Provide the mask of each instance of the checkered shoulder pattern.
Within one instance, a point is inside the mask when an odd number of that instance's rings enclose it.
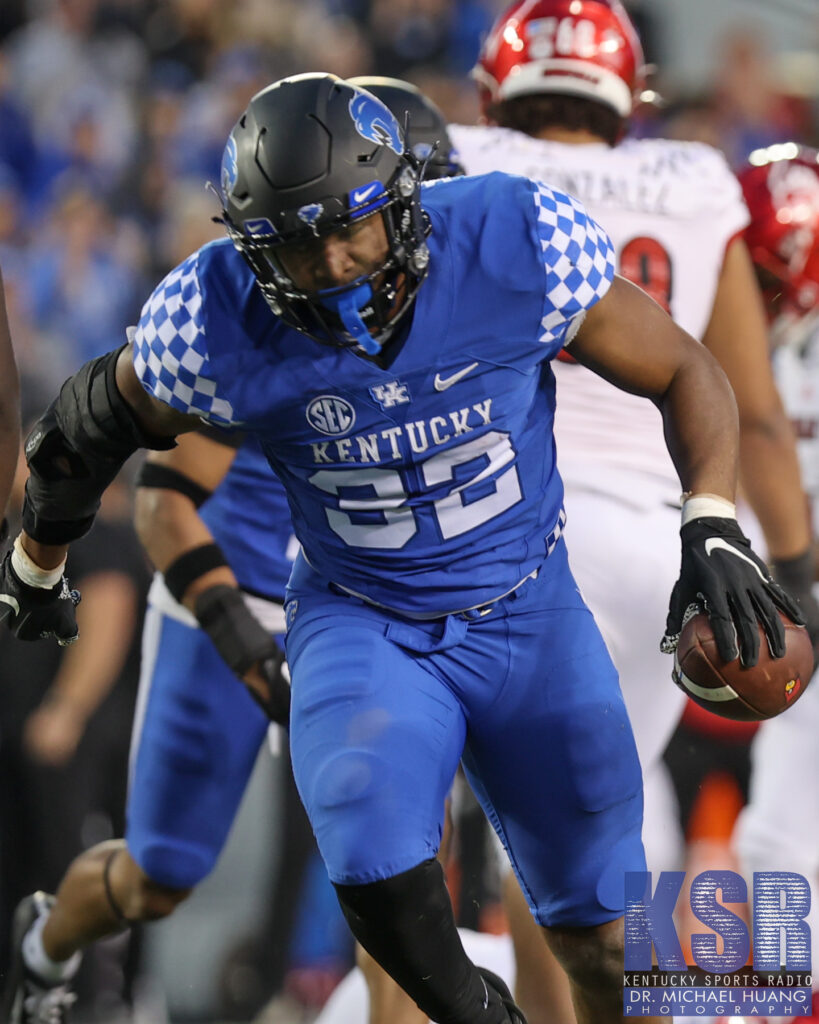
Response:
[[[217,383],[212,379],[206,346],[201,293],[198,275],[198,255],[194,254],[167,276],[155,290],[143,308],[134,336],[134,367],[143,387],[154,397],[178,410],[221,425],[236,423],[231,404],[218,394]]]
[[[577,315],[589,309],[606,294],[615,274],[614,248],[607,234],[587,213],[580,201],[541,182],[533,182],[537,224],[547,281],[542,331],[539,341],[548,343],[566,333],[565,328]]]

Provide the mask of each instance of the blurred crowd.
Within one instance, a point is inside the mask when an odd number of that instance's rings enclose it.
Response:
[[[273,79],[306,70],[327,70],[343,76],[369,73],[408,78],[423,88],[453,121],[471,123],[478,113],[469,73],[483,35],[502,6],[498,0],[245,0],[228,4],[217,0],[4,0],[0,17],[0,262],[5,278],[15,343],[31,406],[63,379],[70,368],[118,343],[153,284],[191,250],[222,231],[212,220],[219,206],[205,184],[217,180],[222,147],[230,127],[253,93]],[[782,74],[761,34],[743,25],[726,38],[708,90],[686,97],[664,89],[662,74],[652,84],[664,97],[662,106],[645,106],[634,127],[638,132],[700,138],[722,147],[735,165],[756,147],[793,137],[816,143],[819,115],[798,73]],[[653,58],[657,11],[634,0],[631,7]]]

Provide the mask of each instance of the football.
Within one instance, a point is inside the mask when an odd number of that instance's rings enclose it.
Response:
[[[807,631],[780,613],[785,628],[786,652],[782,658],[775,659],[771,656],[761,625],[759,658],[756,665],[747,668],[742,666],[738,658],[726,663],[719,654],[714,635],[706,615],[702,612],[695,615],[684,624],[674,659],[673,680],[697,704],[716,715],[737,721],[759,721],[777,716],[797,701],[810,681],[814,667],[813,650]]]

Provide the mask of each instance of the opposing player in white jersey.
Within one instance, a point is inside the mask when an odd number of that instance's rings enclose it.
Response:
[[[498,18],[483,47],[475,73],[488,126],[452,126],[451,135],[468,175],[499,169],[544,180],[578,197],[612,235],[620,273],[641,286],[688,331],[703,342],[723,365],[737,396],[741,427],[741,467],[744,490],[760,522],[774,564],[803,603],[810,603],[810,540],[793,437],[769,370],[764,316],[742,232],[749,220],[741,191],[721,154],[702,144],[624,138],[628,118],[643,81],[643,53],[635,29],[617,0],[527,0],[515,3]],[[673,536],[680,494],[655,408],[621,391],[577,363],[560,360],[553,365],[559,388],[555,428],[561,472],[565,482],[573,569],[617,665],[644,772],[645,800],[644,842],[650,869],[672,869],[679,854],[676,821],[668,809],[662,754],[685,700],[669,683],[670,665],[656,643],[663,630],[663,593],[674,576],[677,551]],[[536,1012],[522,993],[523,1007],[536,1022]],[[520,971],[520,985],[527,985],[527,972]]]
[[[787,411],[795,425],[805,487],[811,503],[814,536],[819,536],[819,153],[788,143],[752,154],[752,162],[739,176],[752,219],[745,237],[759,276],[771,320],[774,369]],[[744,871],[749,877],[755,871],[785,870],[800,873],[810,881],[814,897],[809,918],[815,959],[819,952],[819,717],[819,687],[815,678],[806,692],[798,714],[785,715],[762,724],[754,740],[749,800],[737,823],[734,841]],[[819,1016],[819,981],[814,971],[814,1015]]]
[[[702,595],[723,657],[755,664],[762,630],[776,657],[785,653],[781,612],[802,623],[802,612],[753,551],[734,518],[738,433],[734,396],[714,359],[639,290],[614,273],[611,242],[576,199],[541,182],[499,173],[419,185],[422,166],[407,149],[398,121],[376,97],[329,74],[309,74],[281,80],[254,96],[224,147],[221,197],[228,238],[202,247],[162,281],[146,303],[132,344],[86,364],[67,382],[28,439],[29,478],[21,534],[0,566],[0,618],[21,639],[77,639],[74,599],[62,574],[69,542],[87,532],[106,484],[136,447],[172,448],[173,437],[202,423],[240,424],[256,436],[285,489],[301,551],[288,584],[286,646],[292,681],[290,743],[296,781],[345,916],[358,940],[430,1017],[444,1024],[526,1024],[503,980],[473,964],[462,949],[436,853],[445,797],[459,762],[504,844],[545,934],[572,978],[577,1015],[584,1024],[622,1018],[624,871],[644,869],[641,771],[614,667],[571,574],[563,541],[563,486],[555,466],[553,358],[569,343],[576,358],[658,404],[684,490],[680,575],[672,590],[665,642],[676,645],[685,608]]]

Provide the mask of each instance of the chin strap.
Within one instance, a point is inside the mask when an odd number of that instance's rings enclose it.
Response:
[[[373,299],[370,283],[366,282],[355,288],[339,292],[325,294],[321,293],[321,303],[327,308],[338,314],[345,328],[367,354],[376,355],[381,351],[381,345],[371,335],[360,314],[360,310]]]

